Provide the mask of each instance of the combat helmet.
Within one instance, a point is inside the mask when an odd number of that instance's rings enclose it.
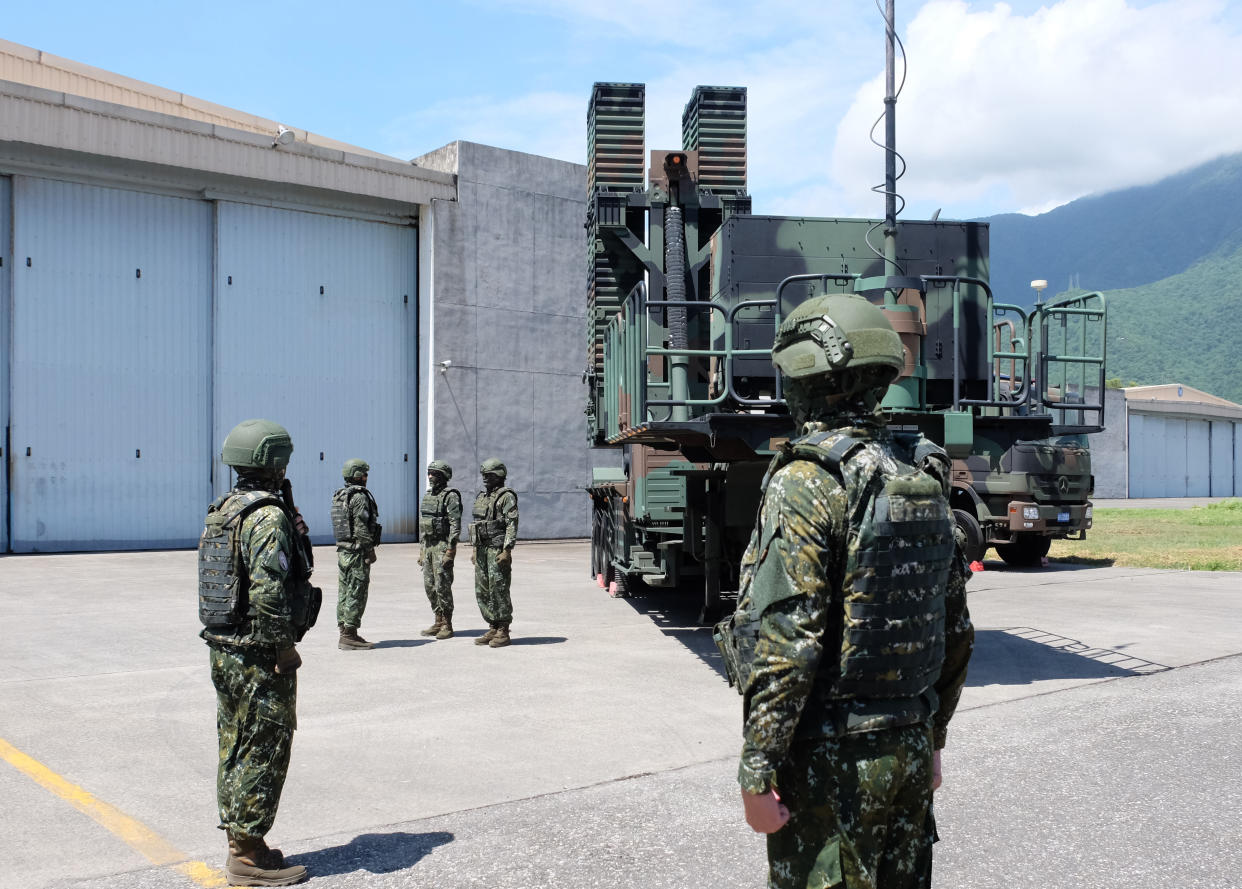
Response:
[[[289,462],[293,447],[288,431],[282,425],[263,419],[252,419],[241,422],[230,431],[222,444],[221,461],[235,469],[257,469],[276,470],[285,468]]]
[[[446,481],[451,479],[452,475],[452,469],[445,461],[439,460],[432,460],[429,464],[427,469],[428,473],[433,472],[437,472],[444,476]]]
[[[883,311],[860,295],[832,294],[813,298],[799,305],[783,322],[773,343],[772,362],[787,378],[799,380],[818,376],[833,375],[863,367],[886,368],[889,373],[879,372],[873,376],[886,384],[899,375],[905,364],[902,342]]]
[[[504,463],[497,458],[492,457],[484,460],[480,466],[480,473],[484,475],[493,474],[499,474],[502,478],[507,477],[507,469]]]
[[[369,473],[369,464],[360,459],[354,458],[345,461],[343,465],[342,474],[345,481],[352,481],[358,477]]]

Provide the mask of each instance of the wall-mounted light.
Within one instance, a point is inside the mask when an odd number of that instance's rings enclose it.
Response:
[[[293,130],[282,125],[278,125],[277,131],[272,143],[272,147],[285,146],[292,144],[297,134]]]

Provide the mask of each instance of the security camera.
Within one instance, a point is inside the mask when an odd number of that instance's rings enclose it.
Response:
[[[439,372],[442,374],[446,373],[452,362],[448,359],[439,362],[440,369]]]

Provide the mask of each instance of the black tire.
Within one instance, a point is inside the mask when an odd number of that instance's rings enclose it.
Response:
[[[980,525],[976,517],[970,512],[960,509],[953,509],[953,515],[956,526],[961,530],[964,537],[963,549],[968,562],[982,561],[987,549],[987,545]]]
[[[1015,567],[1033,567],[1039,565],[1042,558],[1046,556],[1050,549],[1051,541],[1050,537],[1038,535],[1019,535],[1010,542],[1003,544],[997,544],[995,548],[998,554],[1006,564]]]

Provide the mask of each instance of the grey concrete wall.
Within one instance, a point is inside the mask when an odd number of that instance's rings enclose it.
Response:
[[[1092,468],[1095,479],[1094,497],[1104,499],[1118,499],[1127,497],[1128,467],[1129,455],[1127,449],[1127,416],[1125,394],[1123,390],[1108,388],[1105,392],[1105,431],[1090,436]]]
[[[509,468],[509,484],[519,493],[521,538],[560,538],[589,536],[589,501],[584,491],[594,460],[602,459],[588,449],[585,419],[586,388],[582,380],[586,350],[585,206],[586,168],[577,164],[460,141],[416,160],[420,166],[458,174],[458,201],[433,203],[434,245],[432,362],[451,361],[450,367],[430,382],[435,437],[424,457],[447,460],[455,469],[454,482],[469,503],[482,484],[476,468],[488,456],[500,457]]]

